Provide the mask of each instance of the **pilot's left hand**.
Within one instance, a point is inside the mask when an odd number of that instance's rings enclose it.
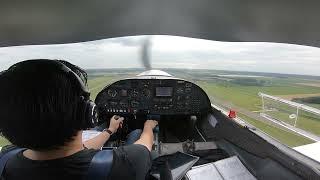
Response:
[[[110,120],[110,124],[108,129],[114,133],[118,130],[118,128],[122,125],[124,118],[116,115],[114,115]]]

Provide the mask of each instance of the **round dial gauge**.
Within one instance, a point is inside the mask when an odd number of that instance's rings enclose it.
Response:
[[[140,103],[137,101],[132,101],[131,103],[131,107],[134,108],[138,107]]]
[[[117,92],[116,90],[111,89],[110,88],[107,92],[110,97],[116,97],[118,93]]]
[[[136,89],[133,89],[131,93],[131,97],[138,97],[139,93]]]
[[[151,91],[148,89],[143,89],[142,93],[144,97],[149,98],[150,98],[151,94]]]
[[[176,90],[178,94],[180,94],[184,93],[184,88],[180,87],[178,88],[176,89],[178,90]]]

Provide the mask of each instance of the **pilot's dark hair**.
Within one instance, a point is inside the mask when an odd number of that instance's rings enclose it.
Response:
[[[40,60],[29,60],[12,66],[7,70],[0,74],[0,131],[4,137],[17,146],[31,149],[41,151],[56,149],[64,145],[72,140],[82,127],[81,121],[79,119],[77,110],[79,105],[81,91],[79,87],[62,71],[45,63],[33,63]],[[66,61],[58,61],[65,65],[79,76],[86,85],[87,79],[87,74],[80,68]]]

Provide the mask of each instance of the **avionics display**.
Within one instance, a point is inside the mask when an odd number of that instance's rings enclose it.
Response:
[[[171,87],[156,87],[156,97],[171,97],[173,94],[173,88]]]

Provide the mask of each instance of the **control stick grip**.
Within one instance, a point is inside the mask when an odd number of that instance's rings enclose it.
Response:
[[[154,133],[159,133],[159,125],[157,125],[153,130]]]
[[[160,121],[160,115],[149,114],[148,116],[147,114],[147,119],[152,120]]]
[[[159,122],[160,120],[160,115],[150,114],[148,116],[147,114],[147,119],[154,120]],[[159,131],[159,125],[157,125],[153,130],[154,133],[158,133]]]

